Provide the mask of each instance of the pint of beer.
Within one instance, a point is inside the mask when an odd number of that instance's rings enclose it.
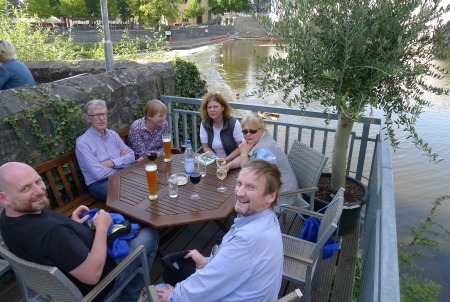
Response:
[[[145,165],[145,170],[148,183],[149,194],[148,198],[151,200],[155,200],[158,198],[157,191],[157,165],[154,163],[150,163]]]
[[[164,133],[163,135],[162,133],[162,137],[164,152],[164,162],[170,162],[171,160],[171,134],[169,133]]]

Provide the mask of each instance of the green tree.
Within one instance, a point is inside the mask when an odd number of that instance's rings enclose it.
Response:
[[[248,0],[208,0],[208,5],[210,6],[212,14],[222,14],[226,12],[245,12],[250,10],[250,5]]]
[[[61,0],[60,4],[61,10],[62,15],[66,17],[70,17],[74,18],[79,17],[84,17],[88,16],[88,11],[85,0]]]
[[[38,16],[40,18],[48,18],[53,15],[53,14],[56,9],[55,7],[50,4],[49,0],[28,0],[28,12],[32,15]]]
[[[442,16],[450,7],[440,9],[438,1],[410,0],[395,1],[389,0],[306,0],[284,1],[275,1],[272,9],[278,18],[259,17],[262,23],[275,34],[283,38],[285,42],[278,44],[279,54],[265,58],[258,58],[263,70],[259,83],[259,94],[284,91],[284,102],[291,106],[298,106],[303,110],[313,101],[320,101],[326,112],[334,111],[339,115],[331,166],[332,178],[331,188],[335,190],[345,186],[345,175],[349,138],[354,124],[368,106],[384,110],[390,135],[394,146],[398,145],[393,131],[395,126],[409,132],[416,145],[424,149],[433,161],[438,157],[418,136],[415,130],[415,123],[424,106],[430,106],[422,97],[423,90],[438,94],[450,92],[428,85],[425,77],[439,78],[445,71],[433,64],[436,58],[448,57],[450,24],[443,21]]]
[[[183,16],[186,18],[195,18],[204,14],[205,12],[205,8],[200,5],[197,1],[198,0],[189,0],[187,8],[184,11]]]
[[[178,9],[178,5],[185,2],[182,0],[149,0],[145,1],[137,0],[131,0],[134,9],[139,11],[133,11],[134,16],[142,16],[141,18],[146,20],[151,26],[157,27],[164,17],[169,23],[169,24],[174,22],[178,18],[180,13]]]

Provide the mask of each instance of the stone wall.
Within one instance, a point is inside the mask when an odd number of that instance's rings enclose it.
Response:
[[[266,36],[267,34],[267,30],[255,20],[250,16],[241,16],[239,17],[234,17],[234,32],[236,36],[245,37],[251,37]]]
[[[44,105],[52,100],[63,102],[68,99],[73,100],[81,107],[92,99],[102,99],[106,101],[108,109],[108,127],[115,130],[120,130],[130,125],[140,110],[141,103],[158,97],[159,94],[173,94],[175,86],[175,73],[171,63],[159,63],[139,64],[135,62],[115,62],[116,70],[108,73],[104,72],[104,62],[88,61],[78,62],[26,62],[35,74],[40,73],[46,79],[50,76],[45,73],[68,74],[74,76],[52,82],[41,84],[33,88],[19,88],[0,91],[0,120],[6,117],[23,113],[27,110]],[[9,123],[0,122],[0,164],[10,161],[23,161],[30,157],[38,159],[32,164],[38,164],[49,159],[47,155],[42,153],[37,147],[38,141],[31,133],[25,133],[25,140],[29,142],[32,154],[24,154],[24,141],[19,140],[14,130]],[[50,136],[52,131],[49,121],[42,117],[39,121],[46,134]],[[46,71],[52,66],[52,71]],[[85,122],[86,129],[89,123]],[[40,82],[44,81],[37,77]]]

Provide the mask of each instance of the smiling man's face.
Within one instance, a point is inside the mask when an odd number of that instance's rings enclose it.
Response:
[[[235,189],[236,202],[235,207],[236,212],[244,216],[248,216],[270,208],[276,197],[276,192],[265,195],[264,193],[266,185],[266,180],[263,175],[258,177],[252,168],[245,168],[240,171]]]
[[[4,205],[7,209],[7,213],[16,216],[27,214],[39,213],[48,206],[49,201],[47,196],[45,184],[39,174],[31,167],[22,163],[9,163],[2,166],[0,170],[1,175],[0,180],[0,203]]]

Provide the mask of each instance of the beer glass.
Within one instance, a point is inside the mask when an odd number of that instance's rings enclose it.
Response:
[[[161,135],[163,136],[162,137],[164,152],[164,162],[169,162],[172,160],[171,157],[171,134],[169,133],[165,133]]]
[[[149,197],[148,195],[149,200],[155,200],[158,198],[157,191],[157,165],[154,163],[150,163],[145,165],[145,169],[148,185],[149,193]]]

